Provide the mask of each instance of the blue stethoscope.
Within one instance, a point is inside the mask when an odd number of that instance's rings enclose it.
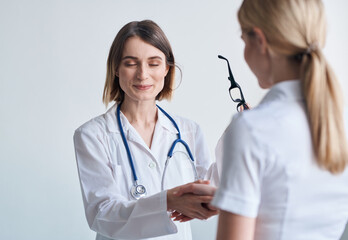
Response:
[[[121,124],[120,109],[121,105],[119,104],[117,108],[116,115],[117,120],[121,135],[127,154],[132,172],[134,183],[130,191],[131,194],[134,199],[139,199],[146,196],[147,192],[144,185],[138,184],[138,180],[133,162],[132,156]],[[163,192],[164,184],[164,179],[168,164],[170,159],[172,158],[174,149],[177,143],[181,143],[185,148],[189,156],[191,165],[193,170],[195,181],[198,180],[198,176],[196,168],[194,164],[194,159],[192,154],[188,145],[185,141],[181,139],[180,131],[178,126],[172,117],[160,107],[156,105],[161,112],[172,122],[178,132],[178,138],[174,141],[169,150],[162,177],[161,185],[161,189]]]

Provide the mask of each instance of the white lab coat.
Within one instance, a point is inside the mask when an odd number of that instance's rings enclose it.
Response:
[[[190,223],[174,223],[170,218],[167,212],[166,191],[161,191],[161,180],[165,162],[170,146],[177,137],[177,131],[171,121],[158,109],[158,117],[152,142],[151,150],[128,121],[126,117],[121,113],[121,122],[132,156],[139,182],[146,187],[148,196],[137,201],[132,198],[130,190],[134,182],[129,162],[116,119],[115,111],[117,106],[113,105],[106,113],[87,122],[75,131],[74,138],[76,157],[86,217],[90,228],[97,232],[97,239],[178,239],[182,240],[191,239]],[[183,140],[187,142],[193,154],[199,177],[204,178],[211,163],[209,152],[202,132],[197,124],[189,120],[175,116],[174,118],[180,130]],[[169,178],[165,179],[172,179],[174,186],[178,182],[187,182],[194,176],[191,168],[177,170],[175,166],[167,169]],[[210,174],[217,176],[214,170],[210,170]],[[181,151],[183,146],[178,146],[176,150]]]

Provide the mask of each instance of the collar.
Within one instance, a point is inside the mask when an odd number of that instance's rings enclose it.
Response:
[[[158,110],[158,122],[160,125],[161,126],[166,129],[170,132],[175,134],[179,133],[178,132],[174,125],[168,117],[159,109]],[[170,113],[169,115],[174,119],[174,118]]]
[[[118,128],[116,116],[117,103],[115,103],[112,107],[108,109],[104,116],[107,128],[110,132],[115,132],[120,133],[119,126]],[[121,119],[122,127],[125,131],[126,127],[128,129],[127,123],[128,121],[122,113],[121,111]]]
[[[304,100],[303,94],[302,91],[301,81],[299,80],[286,80],[288,81],[283,81],[275,84],[272,87],[262,100],[261,103],[267,103],[267,102],[276,100],[277,101],[299,101]]]
[[[120,133],[119,126],[118,128],[116,117],[116,110],[118,105],[115,103],[105,114],[104,116],[107,128],[110,132],[113,132]],[[177,134],[178,132],[173,124],[168,117],[164,115],[161,110],[158,109],[158,123],[159,125],[167,130],[172,133]],[[121,111],[121,115],[120,113],[122,127],[125,132],[129,129],[130,124],[127,119]]]

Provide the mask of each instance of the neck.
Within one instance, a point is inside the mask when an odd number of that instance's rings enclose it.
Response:
[[[280,55],[276,55],[272,57],[271,62],[272,70],[271,75],[271,79],[272,85],[276,84],[276,83],[288,80],[299,79],[300,77],[300,63],[299,63],[294,60],[288,58],[288,57]]]
[[[158,117],[157,112],[157,108],[154,100],[150,101],[132,101],[126,97],[121,106],[121,110],[128,120],[129,122],[136,130],[140,135],[148,147],[151,148],[153,135],[154,135],[155,127]]]
[[[148,101],[140,102],[130,101],[125,98],[121,106],[121,110],[128,120],[132,125],[147,125],[152,123],[156,123],[157,119],[157,109],[155,101]]]

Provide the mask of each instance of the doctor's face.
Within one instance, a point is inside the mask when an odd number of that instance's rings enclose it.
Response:
[[[169,69],[166,63],[166,58],[163,52],[139,38],[140,37],[131,37],[126,41],[123,52],[121,62],[117,71],[117,75],[119,78],[119,82],[121,89],[125,92],[124,101],[131,101],[140,102],[147,101],[155,101],[157,95],[160,93],[164,86],[164,79]]]

